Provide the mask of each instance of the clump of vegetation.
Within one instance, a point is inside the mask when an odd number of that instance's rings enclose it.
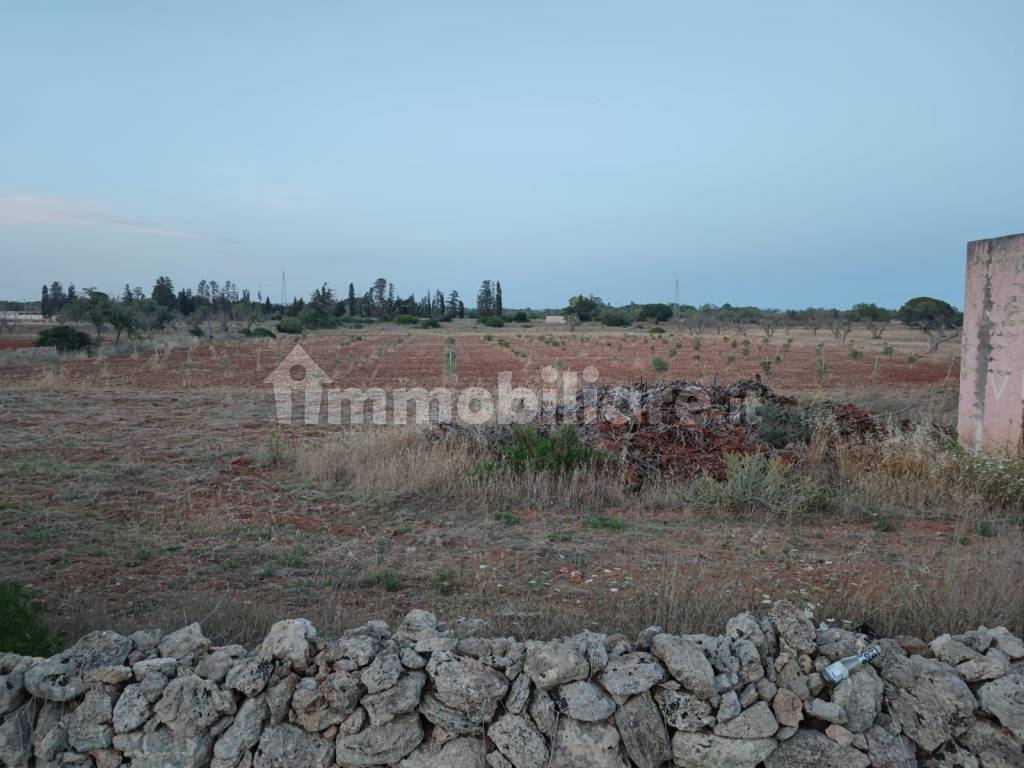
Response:
[[[754,405],[754,413],[757,420],[757,429],[759,436],[774,448],[781,449],[793,444],[807,444],[811,439],[815,426],[815,419],[810,409],[803,406],[781,407],[772,402],[764,401]]]
[[[303,324],[297,317],[282,317],[278,322],[276,326],[278,332],[288,334],[299,334],[303,332]]]
[[[418,324],[420,328],[439,328],[441,323],[435,318],[424,318],[420,320]]]
[[[514,314],[513,319],[512,317],[513,322],[522,323],[526,323],[530,321],[530,316],[524,311],[519,311]]]
[[[651,366],[652,371],[656,373],[663,373],[667,371],[669,367],[667,362],[659,356],[652,357]]]
[[[706,474],[695,480],[690,489],[690,503],[699,510],[735,516],[763,515],[775,518],[789,518],[829,512],[834,506],[834,501],[826,488],[810,475],[776,457],[770,457],[765,454],[742,455],[731,454],[726,456],[725,478],[722,482]]]
[[[618,310],[606,309],[601,313],[600,318],[601,322],[606,326],[613,327],[625,327],[631,325],[630,319],[625,312]]]
[[[0,652],[8,652],[31,656],[49,656],[59,650],[60,642],[59,636],[51,630],[44,619],[42,607],[22,584],[15,582],[0,583]]]
[[[489,315],[479,319],[479,322],[487,327],[498,328],[504,327],[505,324],[503,319],[499,316],[495,315]]]
[[[38,334],[33,345],[37,347],[54,347],[60,352],[68,352],[88,350],[92,348],[93,341],[89,334],[67,325],[60,325],[53,328],[45,329]]]
[[[599,463],[603,457],[602,453],[581,443],[576,427],[567,424],[546,434],[531,425],[519,425],[514,429],[512,444],[498,448],[500,461],[516,474],[547,472],[558,475],[570,474],[575,471]]]
[[[658,335],[667,333],[665,329],[659,326],[656,326],[649,329],[648,333],[654,335]]]
[[[392,320],[392,322],[398,325],[415,325],[417,322],[417,318],[408,314],[397,314]]]
[[[268,328],[262,327],[255,327],[251,328],[246,328],[242,330],[243,335],[251,337],[262,338],[276,338],[276,334]]]

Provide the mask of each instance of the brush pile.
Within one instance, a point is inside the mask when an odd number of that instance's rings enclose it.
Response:
[[[682,380],[639,382],[633,385],[583,388],[577,392],[574,406],[561,405],[541,413],[535,423],[524,427],[547,436],[568,425],[575,426],[580,444],[614,457],[630,486],[636,487],[653,478],[688,479],[702,474],[724,480],[727,455],[769,452],[786,460],[794,459],[800,446],[807,444],[816,425],[827,421],[841,437],[865,436],[880,431],[878,417],[852,404],[842,404],[821,400],[805,402],[775,392],[761,380],[749,379],[723,385]],[[497,454],[522,438],[523,426],[495,425],[474,428],[449,423],[437,425],[436,436],[467,435]]]

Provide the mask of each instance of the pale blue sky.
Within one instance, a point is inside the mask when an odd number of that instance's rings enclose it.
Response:
[[[1024,4],[1018,0],[901,2],[340,2],[117,2],[0,0],[0,298],[35,297],[44,280],[115,289],[127,282],[149,288],[159,272],[192,287],[202,276],[279,295],[281,268],[287,270],[289,294],[306,294],[324,280],[343,292],[351,280],[361,289],[383,274],[404,293],[442,287],[471,294],[484,276],[502,280],[506,305],[560,306],[572,292],[593,292],[612,302],[671,300],[675,274],[685,303],[749,303],[765,306],[848,305],[861,300],[896,306],[912,295],[931,294],[961,305],[966,240],[1024,231]]]

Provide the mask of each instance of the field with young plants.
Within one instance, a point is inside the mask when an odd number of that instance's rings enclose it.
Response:
[[[540,636],[583,625],[627,631],[655,622],[677,630],[716,626],[736,612],[782,596],[815,605],[820,618],[930,636],[987,622],[1024,630],[1024,600],[1016,586],[1024,575],[1024,469],[1016,459],[976,459],[958,451],[947,436],[955,417],[959,364],[955,342],[932,354],[922,333],[894,327],[877,340],[858,328],[844,340],[803,329],[693,334],[678,326],[609,328],[484,327],[467,320],[425,330],[386,324],[269,338],[164,336],[86,355],[31,362],[0,358],[0,581],[18,581],[39,597],[52,627],[71,636],[96,627],[174,626],[198,618],[218,640],[253,640],[282,615],[307,615],[326,633],[372,618],[392,618],[428,604],[439,614],[481,616],[523,635]],[[856,402],[878,414],[878,431],[853,439],[840,437],[833,424],[808,419],[782,459],[763,454],[729,458],[725,478],[655,479],[638,488],[625,481],[615,456],[566,451],[536,435],[518,454],[459,434],[440,440],[412,428],[278,425],[268,375],[298,342],[339,387],[496,387],[498,372],[509,371],[515,384],[539,384],[548,365],[562,374],[594,367],[599,385],[675,379],[722,381],[759,377],[777,392],[811,403],[827,399]]]

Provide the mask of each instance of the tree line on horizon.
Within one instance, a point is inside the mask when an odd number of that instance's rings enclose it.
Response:
[[[278,332],[293,333],[354,323],[387,321],[433,327],[456,318],[472,317],[487,325],[502,326],[506,312],[500,281],[484,279],[478,289],[474,308],[468,310],[458,291],[431,290],[419,297],[414,294],[400,295],[392,282],[381,276],[360,294],[351,282],[345,295],[339,295],[325,282],[308,299],[296,298],[287,304],[276,304],[258,292],[256,298],[230,281],[201,280],[194,291],[190,288],[176,289],[171,278],[159,275],[148,294],[142,288],[125,285],[120,295],[113,297],[92,287],[79,292],[72,283],[66,290],[58,280],[43,286],[38,307],[43,316],[67,323],[92,325],[98,342],[110,328],[118,341],[122,336],[151,338],[155,332],[180,319],[191,324],[191,332],[197,335],[209,334],[217,326],[226,331],[235,323],[246,333],[257,323],[275,322]],[[918,328],[928,335],[933,351],[956,336],[956,329],[962,325],[962,313],[947,302],[930,297],[913,297],[896,310],[860,302],[849,309],[823,308],[776,310],[750,306],[649,303],[612,306],[593,294],[573,295],[559,311],[573,323],[597,322],[610,327],[625,327],[637,322],[663,323],[674,319],[695,335],[730,327],[744,335],[756,328],[771,338],[778,328],[807,327],[814,334],[825,328],[843,342],[856,324],[862,324],[874,338],[880,338],[893,321]],[[512,319],[522,322],[541,316],[543,312],[519,310]]]
[[[467,310],[458,291],[432,290],[418,298],[413,294],[399,296],[392,282],[380,277],[363,293],[357,293],[354,283],[349,283],[347,295],[340,297],[325,283],[306,299],[300,297],[287,304],[276,304],[258,292],[255,301],[248,289],[240,289],[231,281],[200,280],[195,291],[189,288],[176,289],[170,277],[159,276],[148,294],[139,286],[125,285],[120,296],[112,296],[95,288],[87,288],[79,292],[72,283],[65,289],[59,280],[42,286],[38,309],[43,316],[76,325],[84,323],[93,326],[97,341],[102,341],[105,330],[112,329],[117,341],[124,335],[149,337],[178,318],[192,323],[192,332],[198,335],[218,324],[225,331],[235,322],[247,330],[255,323],[276,320],[280,332],[293,332],[359,321],[400,319],[447,321],[457,317],[500,318],[504,312],[501,282],[484,279],[477,294],[475,310]]]

